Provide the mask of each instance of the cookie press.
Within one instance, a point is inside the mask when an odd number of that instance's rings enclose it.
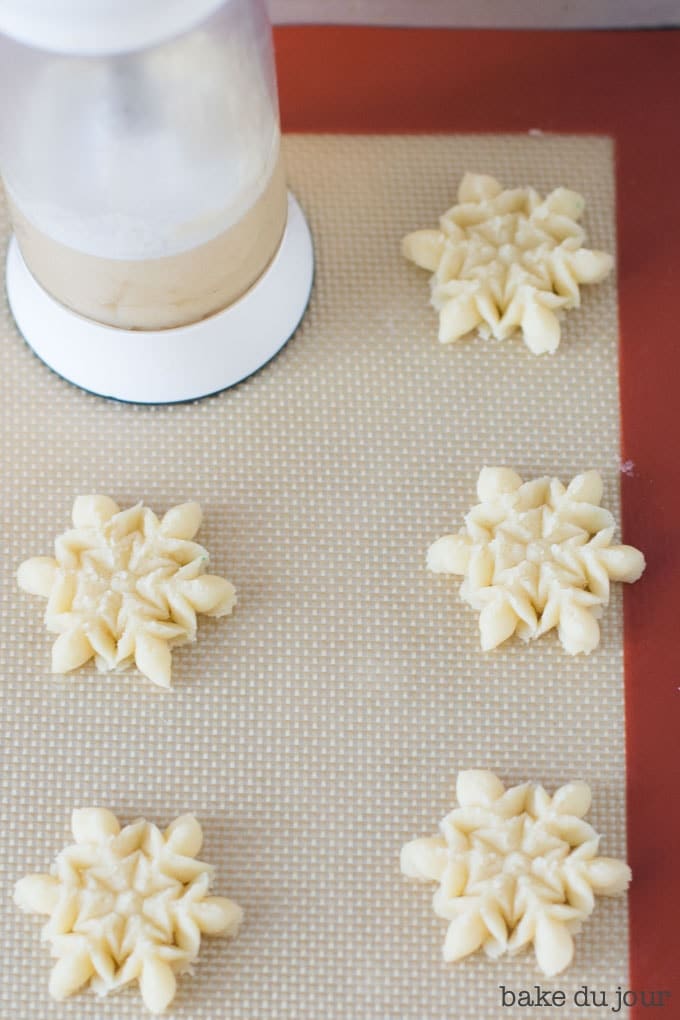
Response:
[[[313,248],[304,214],[287,188],[281,145],[271,31],[262,0],[53,0],[0,0],[0,165],[14,231],[7,259],[7,293],[17,326],[36,354],[60,376],[96,394],[144,404],[191,400],[230,387],[269,361],[292,335],[306,308],[313,275]]]

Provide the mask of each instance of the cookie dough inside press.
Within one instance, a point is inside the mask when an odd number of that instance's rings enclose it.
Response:
[[[529,349],[536,354],[555,351],[561,343],[560,312],[581,305],[580,285],[601,282],[613,268],[612,255],[585,247],[586,234],[579,222],[585,207],[584,197],[561,186],[544,198],[532,187],[506,189],[492,176],[467,173],[458,190],[458,203],[441,216],[438,229],[417,230],[402,239],[402,254],[418,266],[431,272],[431,303],[439,313],[439,340],[447,344],[477,330],[482,337],[503,340],[520,330]]]
[[[161,519],[141,503],[122,511],[113,500],[103,495],[79,496],[73,504],[73,527],[55,540],[53,557],[34,557],[22,563],[18,571],[18,584],[24,591],[47,598],[45,621],[49,631],[58,635],[52,649],[52,671],[67,674],[93,658],[101,671],[125,668],[133,663],[152,682],[167,689],[171,682],[171,646],[196,641],[198,613],[218,617],[231,613],[237,599],[231,582],[207,572],[209,551],[193,540],[200,526],[202,514],[198,503],[190,502],[173,507]]]

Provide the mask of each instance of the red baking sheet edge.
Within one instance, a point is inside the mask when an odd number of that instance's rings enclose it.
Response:
[[[677,295],[680,290],[680,32],[521,32],[298,26],[275,29],[283,128],[290,132],[524,132],[537,128],[545,131],[607,134],[615,139],[616,153],[622,431],[622,462],[632,462],[631,472],[622,474],[624,540],[643,548],[649,564],[643,581],[625,591],[625,673],[629,858],[635,875],[630,894],[630,988],[672,991],[670,1004],[654,1014],[680,1018],[680,868],[674,854],[680,846],[680,624],[677,589],[680,548],[680,459],[674,446],[680,432],[680,332]],[[649,1009],[632,1008],[633,1020],[649,1017]]]

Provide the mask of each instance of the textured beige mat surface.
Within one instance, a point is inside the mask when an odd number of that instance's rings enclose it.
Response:
[[[3,516],[0,582],[0,677],[3,718],[0,931],[0,1019],[128,1020],[145,1015],[137,989],[101,1002],[88,992],[57,1006],[47,1000],[48,952],[39,942],[39,920],[18,914],[11,901],[11,884],[27,871],[43,870],[66,841],[73,806],[108,805],[126,822],[141,814],[162,824],[188,809],[198,814],[206,833],[203,857],[217,865],[216,893],[233,896],[246,910],[246,925],[234,943],[207,939],[194,977],[183,978],[171,1015],[188,1020],[493,1020],[516,1011],[500,1009],[499,983],[517,989],[541,980],[531,954],[492,962],[480,955],[451,968],[440,961],[446,925],[431,910],[431,889],[401,879],[397,857],[404,841],[431,833],[453,802],[455,773],[462,767],[491,766],[509,783],[535,778],[550,787],[582,777],[594,786],[593,823],[605,834],[604,853],[625,854],[621,591],[605,616],[602,646],[589,658],[566,657],[552,635],[528,647],[514,642],[485,657],[479,652],[476,616],[458,598],[456,581],[424,571],[428,542],[463,522],[481,465],[506,463],[529,477],[551,472],[564,478],[594,466],[605,476],[607,506],[619,513],[616,281],[585,289],[583,309],[569,314],[558,354],[535,358],[518,339],[499,344],[477,340],[440,348],[425,275],[399,256],[401,234],[431,224],[452,201],[465,169],[495,173],[506,186],[574,187],[588,198],[585,222],[593,246],[614,251],[613,151],[607,139],[566,137],[297,137],[285,141],[291,181],[308,214],[316,242],[317,276],[305,323],[278,358],[238,388],[194,405],[146,408],[111,403],[78,391],[48,371],[20,340],[4,302],[0,308],[0,398]],[[240,601],[233,618],[199,623],[199,644],[174,653],[174,691],[164,694],[134,673],[104,677],[89,667],[68,678],[51,677],[42,601],[17,592],[13,571],[22,558],[49,552],[53,536],[66,527],[74,494],[107,492],[123,506],[143,499],[159,512],[185,499],[199,499],[206,513],[199,538],[211,551],[213,569],[236,583]],[[602,900],[577,942],[575,964],[550,987],[613,989],[627,980],[626,902]],[[564,1007],[560,1016],[597,1016],[601,1011]]]

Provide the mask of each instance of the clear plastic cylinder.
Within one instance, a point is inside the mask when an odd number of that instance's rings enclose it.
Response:
[[[278,110],[270,27],[262,0],[227,0],[210,16],[178,36],[129,52],[93,56],[56,53],[0,36],[0,165],[17,239],[26,263],[38,282],[57,300],[90,319],[128,329],[164,329],[197,321],[231,304],[255,282],[274,256],[285,227],[287,204],[285,173],[281,162]]]

